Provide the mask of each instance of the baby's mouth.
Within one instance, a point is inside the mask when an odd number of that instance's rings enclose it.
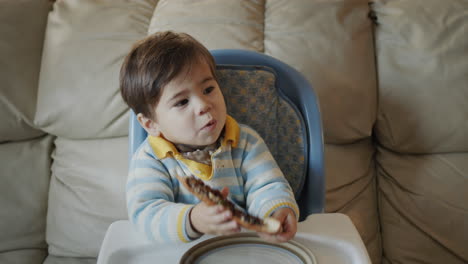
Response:
[[[216,120],[212,120],[208,122],[202,129],[209,129],[209,130],[213,128],[214,126],[215,128],[216,122],[217,124]]]

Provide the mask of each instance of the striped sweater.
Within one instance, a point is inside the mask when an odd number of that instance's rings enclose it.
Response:
[[[188,235],[188,214],[191,208],[200,201],[180,184],[175,175],[185,176],[194,175],[200,178],[208,185],[217,189],[227,186],[229,190],[230,199],[253,215],[263,217],[271,215],[276,208],[287,207],[292,208],[298,217],[298,208],[292,190],[272,156],[263,140],[254,130],[247,126],[237,124],[235,120],[228,116],[221,145],[212,155],[212,166],[185,159],[177,150],[173,144],[160,137],[149,136],[136,151],[130,163],[129,174],[126,189],[127,206],[130,220],[136,227],[138,231],[145,234],[150,240],[158,242],[179,241],[188,242],[194,239]]]

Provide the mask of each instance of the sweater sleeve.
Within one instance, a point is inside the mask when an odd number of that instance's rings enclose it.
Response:
[[[192,240],[187,233],[188,215],[193,205],[184,204],[175,202],[173,183],[169,174],[162,163],[153,156],[143,147],[139,149],[133,157],[130,163],[129,174],[126,187],[126,194],[128,214],[130,220],[139,232],[145,234],[151,241],[160,242],[177,241],[188,242]]]
[[[252,129],[247,129],[247,132],[242,141],[245,148],[241,165],[241,172],[245,180],[246,203],[249,213],[253,214],[264,218],[271,215],[277,208],[290,207],[295,213],[298,220],[299,218],[299,211],[292,189],[283,174],[273,157],[267,146],[261,137]]]

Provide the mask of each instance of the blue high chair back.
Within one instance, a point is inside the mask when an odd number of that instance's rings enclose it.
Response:
[[[262,136],[293,189],[301,214],[300,221],[304,220],[310,214],[323,212],[325,200],[324,151],[323,143],[322,125],[317,96],[309,82],[296,70],[288,65],[274,58],[264,54],[245,50],[211,50],[217,65],[216,76],[225,97],[228,114],[232,116],[237,122],[251,126]],[[130,118],[129,139],[130,158],[147,136],[146,132],[139,124],[133,111]]]

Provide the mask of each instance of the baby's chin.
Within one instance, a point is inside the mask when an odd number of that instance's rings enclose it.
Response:
[[[203,144],[197,144],[196,146],[199,148],[203,148],[216,143],[218,140],[220,136],[218,136],[218,138],[212,140],[208,140],[203,142],[199,142]]]
[[[191,148],[196,149],[202,149],[210,145],[215,144],[218,140],[220,136],[217,136],[219,137],[215,139],[211,139],[201,140],[197,142],[192,141],[185,143],[184,142],[176,143],[174,144],[182,144]]]

